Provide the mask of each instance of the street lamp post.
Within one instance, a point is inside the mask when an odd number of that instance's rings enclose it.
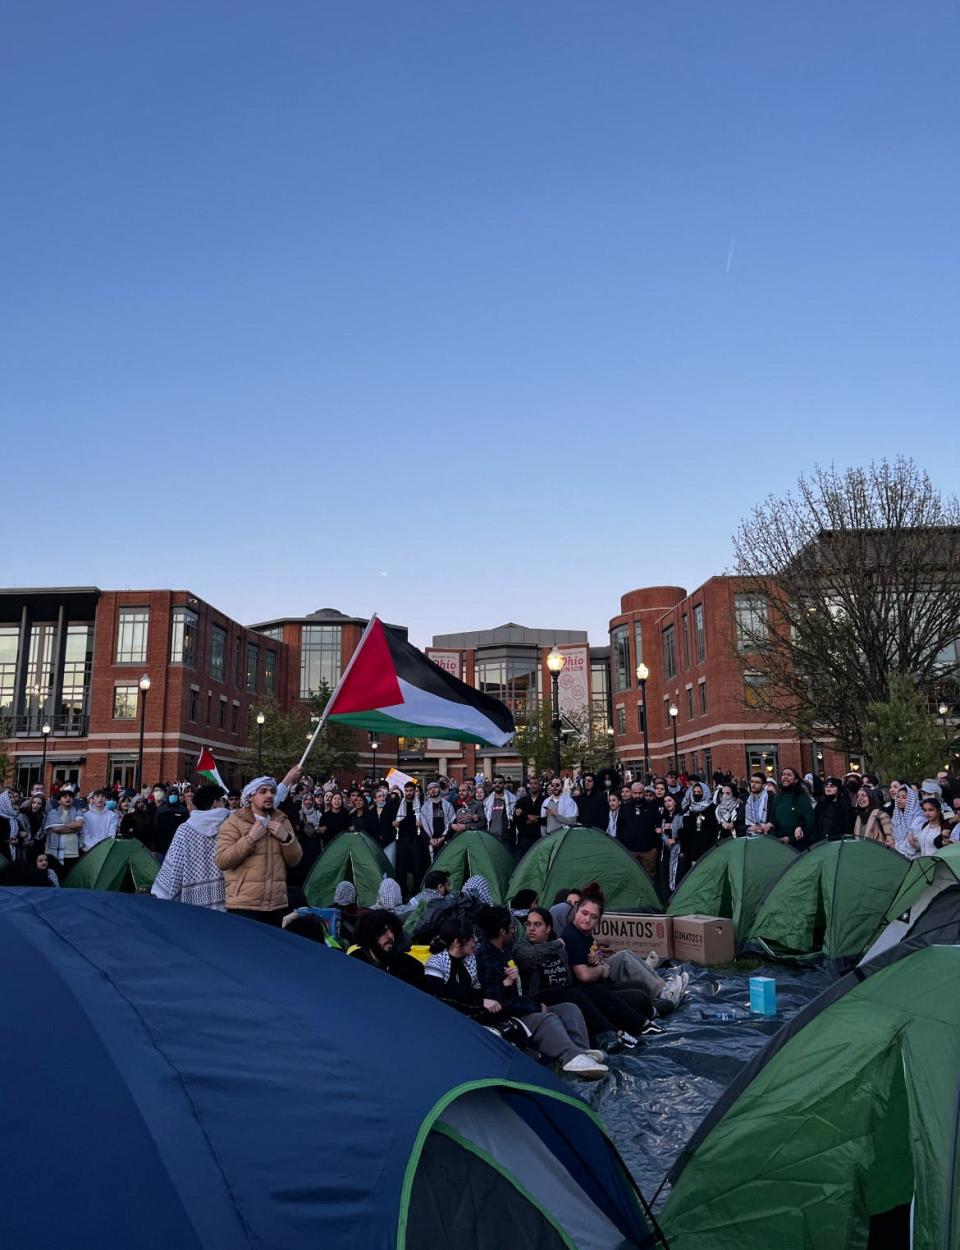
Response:
[[[669,714],[671,722],[673,741],[673,768],[674,772],[679,773],[678,749],[676,725],[678,714],[678,709],[676,705],[671,703],[669,707]]]
[[[566,657],[554,647],[548,655],[546,663],[552,679],[552,726],[554,733],[554,775],[559,778],[561,771],[561,725],[559,705],[559,676],[565,664]]]
[[[646,683],[649,676],[649,668],[642,662],[637,665],[636,673],[641,691],[641,719],[643,736],[644,758],[644,782],[645,784],[650,773],[649,739],[646,700]]]
[[[376,754],[380,744],[377,733],[370,732],[369,737],[370,745],[373,756],[373,784],[376,785],[379,779],[377,773]]]
[[[257,772],[258,776],[262,774],[263,729],[265,721],[265,715],[261,710],[256,717],[256,721],[258,728],[258,757]]]
[[[136,778],[136,792],[140,792],[143,782],[143,764],[144,748],[145,718],[147,695],[151,685],[151,680],[148,674],[144,672],[138,682],[140,705],[139,745]]]
[[[42,759],[40,783],[46,795],[46,788],[45,775],[48,745],[49,738],[52,726],[46,721],[41,727],[42,741]]]

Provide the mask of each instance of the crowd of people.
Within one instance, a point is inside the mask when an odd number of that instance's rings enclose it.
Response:
[[[151,891],[155,896],[288,928],[408,982],[571,1076],[593,1080],[606,1076],[605,1056],[635,1046],[684,1000],[686,973],[659,974],[657,954],[605,953],[593,939],[605,905],[599,882],[562,890],[550,901],[524,889],[506,907],[495,904],[483,877],[473,877],[454,892],[448,874],[431,866],[444,846],[468,830],[484,830],[518,859],[538,841],[575,824],[595,828],[620,842],[649,875],[665,899],[705,852],[727,837],[774,837],[802,853],[824,840],[868,837],[912,859],[960,839],[960,783],[947,772],[917,783],[895,779],[884,792],[872,775],[804,779],[788,766],[778,781],[759,773],[740,781],[718,772],[710,781],[675,773],[622,783],[614,773],[532,777],[514,792],[503,775],[454,783],[445,778],[405,785],[320,783],[294,767],[280,783],[264,775],[233,792],[214,784],[160,783],[135,794],[98,788],[82,799],[71,784],[21,795],[9,788],[0,791],[0,829],[9,859],[4,884],[56,886],[73,865],[108,839],[138,838],[160,865]],[[380,845],[394,875],[384,875],[374,908],[360,908],[354,883],[342,880],[333,895],[333,927],[304,901],[303,886],[316,859],[333,839],[346,830],[363,831]]]

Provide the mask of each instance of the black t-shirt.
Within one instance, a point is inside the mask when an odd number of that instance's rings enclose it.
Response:
[[[568,960],[571,967],[589,964],[589,956],[594,946],[593,937],[585,935],[578,930],[572,922],[562,930],[561,939],[566,949]]]
[[[434,838],[440,838],[444,836],[444,831],[446,823],[443,808],[442,801],[434,801],[432,804],[432,826]]]
[[[553,940],[543,943],[533,944],[523,940],[514,947],[514,957],[520,972],[524,995],[535,999],[542,992],[563,989],[571,985],[572,979],[565,946],[561,940]]]

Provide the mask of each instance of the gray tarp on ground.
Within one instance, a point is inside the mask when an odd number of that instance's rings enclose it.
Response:
[[[753,973],[706,969],[688,964],[683,966],[692,976],[682,1010],[661,1022],[665,1033],[646,1037],[642,1049],[609,1057],[610,1073],[602,1082],[572,1084],[576,1092],[601,1115],[616,1146],[649,1203],[686,1142],[728,1084],[786,1020],[836,980],[836,975],[822,966],[797,969],[777,965],[757,968]],[[773,976],[777,983],[779,1017],[772,1019],[749,1015],[749,975]],[[729,1023],[715,1019],[717,1012],[734,1012],[738,1019]],[[654,1204],[657,1209],[665,1202],[670,1188],[666,1185]]]

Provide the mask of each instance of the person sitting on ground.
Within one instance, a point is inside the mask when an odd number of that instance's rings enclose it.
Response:
[[[377,909],[390,911],[402,920],[413,910],[410,904],[404,904],[402,900],[402,892],[398,882],[384,874],[379,887],[375,905]]]
[[[561,933],[572,917],[573,912],[581,897],[581,890],[574,888],[565,888],[557,891],[553,904],[549,909],[553,923],[553,927],[557,934]]]
[[[60,883],[55,871],[50,864],[48,854],[41,848],[35,855],[33,862],[36,870],[39,873],[45,878],[48,885],[52,887],[59,887]]]
[[[781,772],[781,789],[772,802],[771,815],[774,827],[769,835],[779,839],[783,844],[791,846],[798,850],[807,850],[811,844],[814,820],[814,807],[795,769],[786,766]]]
[[[446,897],[450,893],[451,885],[450,874],[443,870],[430,870],[423,879],[423,886],[419,893],[410,898],[409,905],[412,910],[435,899]]]
[[[570,922],[561,934],[574,978],[583,985],[604,981],[617,994],[628,996],[628,1002],[645,1016],[667,1015],[676,1010],[682,1000],[689,978],[686,973],[675,974],[666,980],[659,977],[644,960],[627,950],[618,951],[608,957],[603,956],[593,937],[604,910],[603,894],[595,882],[587,886]]]
[[[227,817],[220,826],[217,835],[215,863],[225,877],[225,904],[227,912],[279,926],[289,909],[286,882],[286,866],[298,864],[303,850],[288,819],[275,811],[276,781],[271,777],[263,776],[252,781],[243,789],[241,810],[227,812]]]
[[[881,804],[880,798],[876,791],[863,787],[857,792],[854,803],[854,822],[851,834],[856,838],[878,841],[892,849],[896,849],[896,845],[890,817]]]
[[[493,901],[490,889],[484,876],[476,874],[467,879],[462,888],[462,892],[470,895],[482,904],[491,905]]]
[[[927,797],[922,800],[921,807],[923,822],[907,836],[909,843],[918,855],[929,856],[950,843],[952,839],[953,828],[943,813],[941,803],[934,797]]]
[[[517,1039],[519,1044],[532,1049],[549,1062],[559,1064],[561,1070],[569,1075],[594,1079],[604,1076],[608,1070],[600,1061],[603,1057],[601,1052],[589,1053],[589,1037],[583,1015],[574,1004],[563,1003],[544,1011],[540,1005],[522,995],[517,967],[508,957],[513,941],[513,919],[507,907],[489,906],[477,917],[485,938],[476,949],[476,968],[481,991],[485,998],[497,1002],[503,1016],[520,1021],[527,1037]]]
[[[524,888],[517,892],[511,900],[511,907],[514,918],[525,921],[530,908],[538,904],[539,898],[537,891],[531,888]]]
[[[513,953],[519,969],[523,987],[529,997],[550,1007],[558,1003],[573,1003],[581,1010],[593,1043],[608,1053],[616,1053],[624,1049],[624,1036],[631,1048],[648,1026],[648,1017],[634,1010],[622,996],[615,995],[602,983],[582,984],[574,981],[564,944],[555,934],[550,911],[535,905],[528,913],[523,939],[515,945]]]
[[[718,788],[715,812],[718,828],[718,840],[723,841],[727,839],[743,836],[745,832],[745,822],[743,805],[737,794],[733,783],[725,780]]]
[[[809,843],[814,844],[821,841],[839,841],[846,837],[852,836],[856,814],[848,796],[848,791],[839,778],[831,776],[825,779],[823,796],[817,803],[813,816],[813,828]],[[856,793],[865,792],[869,797],[869,792],[859,787]]]
[[[215,862],[218,832],[230,813],[227,809],[216,805],[217,800],[226,793],[218,784],[206,784],[198,787],[193,796],[193,808],[188,819],[176,829],[169,850],[151,887],[151,893],[158,898],[177,901],[218,911],[225,911],[225,894],[224,875]]]
[[[392,911],[379,908],[362,913],[357,923],[354,944],[347,951],[348,955],[379,969],[409,984],[424,988],[425,970],[421,962],[403,950],[404,935],[401,922]]]
[[[355,940],[356,928],[363,910],[358,906],[356,885],[348,880],[341,880],[335,888],[332,905],[339,910],[338,935],[345,948]]]

